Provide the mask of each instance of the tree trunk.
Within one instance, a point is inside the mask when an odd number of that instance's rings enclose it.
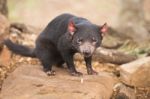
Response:
[[[0,13],[1,13],[6,16],[8,16],[8,11],[7,4],[7,0],[0,0]]]
[[[145,42],[145,41],[149,41],[149,37],[150,35],[145,27],[145,18],[143,8],[143,4],[144,0],[120,0],[120,5],[121,7],[119,19],[119,28],[120,32],[125,34],[127,36],[131,38],[138,43]]]

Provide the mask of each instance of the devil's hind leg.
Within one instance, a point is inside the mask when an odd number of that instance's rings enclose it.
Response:
[[[36,56],[40,61],[43,66],[43,70],[48,74],[46,75],[55,75],[55,73],[52,69],[52,67],[55,63],[55,51],[56,49],[54,45],[53,47],[53,45],[50,41],[42,40],[45,42],[38,42],[36,45],[35,51],[36,55]]]
[[[46,73],[46,74],[50,76],[51,75],[55,75],[55,71],[52,70],[52,66],[54,65],[54,61],[53,57],[52,52],[48,51],[50,50],[44,49],[43,50],[39,52],[37,57],[38,57],[41,62],[42,66],[43,64],[43,69]]]

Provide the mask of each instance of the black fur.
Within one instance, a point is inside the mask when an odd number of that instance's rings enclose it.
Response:
[[[32,58],[36,57],[34,53],[34,50],[29,48],[25,46],[19,45],[12,42],[11,40],[7,39],[8,40],[4,40],[5,45],[12,51],[17,54],[19,54],[25,56],[32,57]]]
[[[81,40],[79,44],[79,39],[81,39],[82,39],[82,42],[87,42],[85,41],[91,42],[87,44],[91,45],[94,44],[94,49],[95,48],[99,47],[101,43],[102,37],[101,35],[99,26],[93,24],[86,19],[84,18],[77,17],[73,15],[69,14],[62,14],[51,21],[41,34],[38,37],[36,41],[36,46],[34,49],[30,49],[27,47],[20,45],[12,43],[10,40],[5,40],[4,42],[9,49],[15,53],[18,54],[25,56],[33,57],[37,57],[41,62],[43,66],[45,71],[51,75],[55,74],[54,73],[52,70],[52,65],[60,65],[60,66],[65,62],[66,62],[69,70],[72,75],[81,75],[82,73],[76,71],[73,61],[73,55],[77,52],[82,52],[80,49],[81,44]],[[85,54],[85,60],[88,74],[96,74],[96,73],[92,68],[91,62],[92,58],[92,53],[94,52],[87,52],[88,50],[84,50],[85,53],[90,55],[87,58]],[[70,21],[74,21],[73,22],[75,25],[76,30],[74,34],[72,36],[68,30],[68,25]],[[88,49],[89,46],[87,46],[87,49]],[[97,43],[92,43],[95,42]],[[94,37],[94,41],[93,39]]]

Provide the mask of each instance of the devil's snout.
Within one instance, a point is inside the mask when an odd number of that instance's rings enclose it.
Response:
[[[90,55],[91,53],[91,51],[87,49],[85,49],[84,51],[83,49],[83,54],[86,55]]]

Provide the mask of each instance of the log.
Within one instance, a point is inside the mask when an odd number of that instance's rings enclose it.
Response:
[[[119,51],[111,49],[99,48],[98,48],[95,53],[94,56],[95,59],[98,60],[104,60],[102,61],[107,62],[115,64],[122,64],[130,62],[136,59],[137,59],[137,57],[132,55],[129,55]]]

